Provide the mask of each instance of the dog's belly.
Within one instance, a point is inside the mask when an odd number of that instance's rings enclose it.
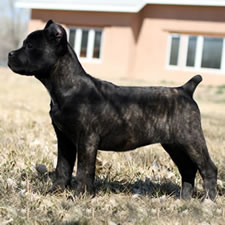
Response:
[[[152,144],[151,141],[147,142],[135,142],[137,143],[130,142],[129,138],[128,140],[127,140],[119,138],[115,140],[115,136],[114,138],[114,142],[110,142],[110,140],[107,140],[107,139],[100,142],[99,149],[99,150],[108,151],[126,151],[133,150],[139,147],[147,145]]]
[[[113,114],[109,112],[104,114],[108,116],[103,120],[99,119],[100,124],[97,125],[102,132],[100,132],[100,140],[99,149],[102,150],[125,151],[134,149],[143,146],[156,143],[161,143],[169,141],[171,132],[169,128],[168,117],[163,114],[158,113],[157,115],[150,110],[146,109],[145,111],[136,105],[131,107],[120,107],[120,114],[115,113]]]
[[[131,129],[132,128],[124,127],[118,127],[120,128],[115,128],[111,130],[108,134],[101,137],[100,140],[99,148],[100,150],[117,151],[126,151],[135,149],[139,147],[155,143],[159,141],[157,137],[157,136],[152,135],[151,131],[145,127],[142,127],[142,129],[139,129],[139,127]]]

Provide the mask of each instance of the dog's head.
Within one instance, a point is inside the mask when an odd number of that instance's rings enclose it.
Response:
[[[63,27],[55,23],[50,19],[43,30],[38,30],[30,33],[24,41],[22,47],[16,50],[9,52],[8,57],[8,66],[16,73],[24,75],[35,75],[44,74],[48,72],[54,66],[57,61],[59,57],[63,56],[67,50],[67,37],[66,32]]]

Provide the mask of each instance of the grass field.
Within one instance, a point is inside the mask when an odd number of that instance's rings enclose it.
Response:
[[[203,225],[212,224],[225,225],[225,84],[215,87],[200,85],[195,92],[195,97],[202,113],[202,123],[210,154],[219,170],[218,179],[218,194],[216,204],[208,200],[201,202],[203,192],[201,176],[197,175],[195,197],[190,201],[183,201],[179,199],[180,177],[177,169],[168,156],[159,145],[148,146],[132,152],[120,153],[109,153],[99,152],[96,176],[97,193],[95,199],[85,195],[79,198],[73,195],[73,191],[69,190],[59,194],[46,194],[46,190],[51,186],[51,179],[38,174],[35,168],[36,164],[44,164],[50,172],[55,168],[57,152],[56,140],[48,113],[49,109],[49,97],[44,87],[36,79],[17,75],[4,68],[0,68],[0,225],[54,224],[59,225],[87,225],[91,224],[98,225],[158,225],[162,224],[177,225],[193,225],[198,224]],[[123,84],[130,84],[125,80],[116,82]],[[143,85],[140,81],[137,85]],[[165,86],[170,84],[163,82]]]

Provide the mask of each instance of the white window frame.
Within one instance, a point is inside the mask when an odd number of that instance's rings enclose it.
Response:
[[[69,27],[68,30],[68,35],[72,29],[76,30],[75,37],[75,46],[73,46],[78,58],[81,62],[96,63],[101,63],[102,61],[103,55],[102,57],[103,49],[102,51],[103,47],[103,29],[99,28],[81,27]],[[99,58],[93,58],[93,54],[95,37],[95,32],[97,31],[101,31],[101,35],[100,50],[100,54]],[[84,30],[87,30],[88,32],[87,52],[87,53],[86,57],[80,57],[81,45],[82,39],[82,35]],[[69,39],[69,35],[68,36],[68,41]]]
[[[171,33],[169,34],[168,43],[167,64],[167,68],[173,70],[181,70],[191,72],[215,73],[220,74],[224,74],[225,72],[225,38],[221,38],[223,39],[222,53],[221,58],[221,67],[220,69],[214,68],[203,68],[201,67],[202,55],[203,49],[204,37],[212,37],[212,36],[192,34],[192,35],[191,35]],[[190,36],[197,36],[196,53],[194,65],[193,67],[189,66],[186,66],[186,62],[188,50],[188,41]],[[172,38],[172,37],[176,36],[180,36],[180,41],[178,57],[178,63],[175,67],[175,65],[169,65],[170,55],[171,50]],[[217,37],[220,38],[222,37]]]

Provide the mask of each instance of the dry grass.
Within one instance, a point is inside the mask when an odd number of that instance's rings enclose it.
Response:
[[[51,179],[38,175],[35,169],[35,164],[45,164],[49,170],[54,170],[56,158],[56,140],[48,114],[49,106],[49,97],[43,86],[33,78],[17,76],[6,69],[0,68],[0,203],[0,225],[11,224],[15,225],[34,224],[42,224],[85,225],[89,224],[100,225],[114,225],[118,224],[125,225],[138,224],[142,225],[157,224],[182,224],[186,225],[201,224],[225,224],[225,90],[224,86],[218,87],[205,87],[200,84],[195,95],[202,112],[202,122],[210,153],[219,169],[217,202],[213,203],[209,201],[201,202],[202,191],[202,181],[199,174],[196,181],[196,197],[186,202],[179,199],[180,176],[174,164],[160,146],[156,145],[146,147],[138,151],[123,153],[106,153],[102,152],[98,155],[97,176],[96,180],[97,192],[95,199],[85,195],[79,198],[74,196],[72,191],[66,191],[60,194],[53,195],[45,194],[46,190],[51,184]],[[125,84],[125,80],[119,82]]]

